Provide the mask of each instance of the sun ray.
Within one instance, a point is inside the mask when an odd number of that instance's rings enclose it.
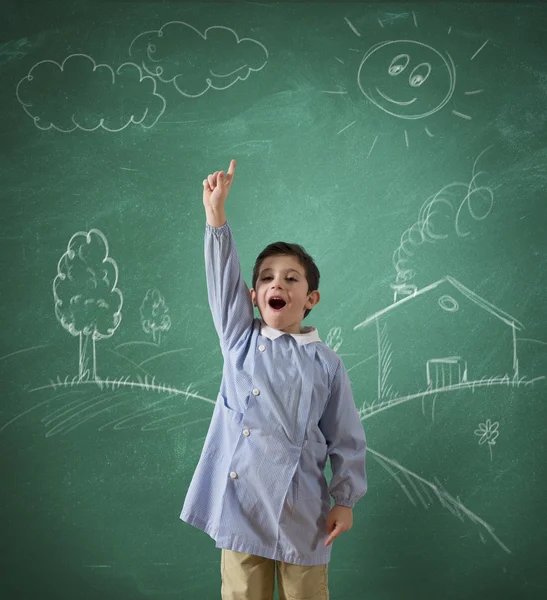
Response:
[[[405,143],[407,148],[409,148],[409,144],[408,133],[406,129],[404,133],[405,135]]]
[[[472,118],[471,116],[461,113],[455,110],[452,110],[452,113],[455,115],[464,119],[471,120]]]
[[[334,57],[336,61],[337,60],[339,63],[344,64],[345,64],[343,60],[337,57]]]
[[[471,58],[470,60],[473,60],[484,47],[485,47],[489,40],[486,40],[482,45],[475,53]]]
[[[333,91],[326,90],[323,90],[323,93],[332,94],[345,94],[349,93],[345,90]]]
[[[356,121],[353,121],[353,122],[349,124],[343,128],[339,131],[337,132],[337,136],[338,135],[356,123]]]
[[[448,35],[451,33],[452,27],[451,25],[448,30]]]
[[[471,95],[481,93],[485,90],[482,89],[477,90],[469,91],[464,92],[465,95]]]
[[[384,28],[384,24],[383,23],[378,16],[378,22],[382,28]]]
[[[370,149],[367,156],[367,160],[369,158],[378,139],[378,136],[376,136]]]
[[[413,11],[412,10],[413,19],[415,27],[417,28],[418,26],[416,13]]]
[[[361,35],[352,23],[351,23],[347,17],[344,17],[344,19],[347,23],[350,28],[356,36],[361,37]]]
[[[430,137],[434,137],[434,134],[429,131],[428,127],[425,127],[425,130],[428,136]]]

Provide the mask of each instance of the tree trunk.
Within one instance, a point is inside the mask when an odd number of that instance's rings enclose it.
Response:
[[[85,335],[82,333],[80,333],[79,338],[79,357],[78,382],[89,380],[90,373],[89,366],[89,351],[88,347],[89,343],[89,335]]]
[[[79,364],[78,382],[88,381],[92,378],[94,380],[98,380],[96,365],[96,342],[93,335],[85,335],[80,332]]]
[[[92,376],[95,381],[98,381],[99,379],[97,375],[97,371],[96,350],[96,342],[95,338],[92,336]]]

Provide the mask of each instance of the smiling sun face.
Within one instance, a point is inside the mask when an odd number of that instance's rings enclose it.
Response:
[[[414,132],[417,128],[414,123],[411,127],[409,122],[424,118],[426,125],[422,126],[429,139],[436,136],[429,128],[430,116],[439,112],[448,104],[451,115],[470,122],[472,116],[457,109],[456,103],[468,105],[467,98],[463,104],[455,95],[456,73],[454,61],[446,50],[440,51],[427,44],[414,40],[393,38],[370,46],[360,61],[357,73],[357,87],[355,91],[366,98],[367,102],[362,102],[363,112],[366,116],[373,106],[391,116],[405,120],[404,139],[406,148],[410,148],[410,140],[407,125]],[[387,24],[392,25],[395,19],[406,19],[412,17],[414,27],[418,29],[418,18],[413,10],[411,13],[387,13],[378,21],[383,30]],[[366,155],[366,160],[371,156],[378,140],[384,131],[382,120],[370,119],[375,130],[370,131],[374,138]],[[344,134],[359,121],[357,117],[337,131],[336,135]],[[343,18],[356,37],[363,39],[362,34],[348,18]],[[351,93],[346,89],[340,88],[333,90],[323,90],[328,94],[345,95]],[[488,43],[487,38],[470,58],[471,62],[479,55]],[[463,92],[465,96],[475,96],[482,93],[485,89],[471,89]],[[362,54],[361,48],[350,48],[351,52]],[[334,57],[339,63],[346,64],[340,57]],[[360,103],[355,102],[352,107],[360,108]],[[453,30],[450,25],[447,35]],[[443,121],[436,118],[436,123]],[[388,132],[397,130],[390,128]]]
[[[369,49],[363,57],[358,71],[357,80],[362,93],[376,106],[390,115],[405,119],[417,119],[426,117],[441,109],[451,99],[455,86],[455,68],[450,55],[444,56],[432,47],[417,41],[407,40],[396,40],[379,43]]]

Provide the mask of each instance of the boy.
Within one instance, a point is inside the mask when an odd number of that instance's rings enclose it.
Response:
[[[312,259],[299,245],[278,243],[268,246],[256,260],[251,291],[242,279],[239,260],[223,208],[234,177],[236,161],[232,160],[227,173],[215,171],[203,181],[203,199],[206,215],[205,256],[208,297],[224,360],[222,383],[202,452],[179,518],[209,534],[221,550],[222,600],[273,600],[276,565],[280,600],[328,600],[327,568],[333,539],[352,527],[352,507],[367,491],[365,467],[365,436],[352,395],[349,379],[339,356],[321,341],[315,328],[300,326],[303,319],[319,301],[319,272]],[[329,455],[333,477],[329,486],[323,473]],[[254,318],[253,305],[258,307],[262,319]],[[336,503],[331,509],[330,494]]]

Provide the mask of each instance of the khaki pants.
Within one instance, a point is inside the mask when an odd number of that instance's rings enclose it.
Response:
[[[329,600],[328,585],[327,564],[315,566],[302,566],[283,562],[254,555],[228,550],[222,550],[221,563],[221,571],[222,581],[221,596],[222,600],[273,600],[275,571],[277,565],[277,577],[279,596],[279,600]]]

